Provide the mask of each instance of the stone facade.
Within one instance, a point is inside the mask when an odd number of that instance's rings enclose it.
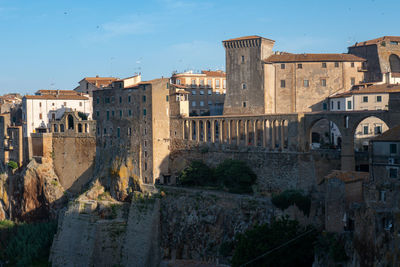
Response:
[[[350,89],[352,85],[363,81],[363,73],[359,71],[364,59],[348,54],[296,54],[272,52],[274,41],[257,36],[250,36],[222,41],[226,51],[227,85],[230,89],[227,94],[224,106],[224,114],[262,114],[319,111],[326,109],[325,98],[335,93]]]
[[[400,36],[385,36],[379,38],[358,43],[348,48],[348,52],[355,55],[366,59],[367,60],[360,70],[365,72],[365,81],[370,82],[376,82],[384,80],[386,78],[383,76],[395,73],[400,73]]]
[[[201,73],[195,73],[191,72],[179,73],[172,74],[171,81],[173,84],[185,86],[189,93],[189,109],[191,115],[222,115],[225,97],[227,89],[226,86],[226,74],[222,71],[201,71]]]

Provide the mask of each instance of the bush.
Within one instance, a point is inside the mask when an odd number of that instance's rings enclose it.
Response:
[[[346,253],[345,246],[345,240],[343,235],[341,236],[335,233],[322,233],[318,238],[316,243],[315,250],[316,254],[320,257],[324,257],[328,256],[328,258],[336,263],[340,263],[348,261],[349,258]]]
[[[273,221],[269,224],[258,226],[241,234],[237,235],[236,240],[236,244],[232,261],[232,266],[240,266],[253,260],[267,252],[271,252],[245,266],[311,266],[314,260],[314,249],[313,244],[318,233],[311,227],[302,228],[297,221],[285,218],[281,218]],[[293,241],[280,248],[275,249],[288,242]],[[311,231],[303,236],[307,231]]]
[[[190,186],[204,186],[214,184],[214,180],[213,173],[212,169],[207,166],[206,164],[201,161],[192,161],[191,164],[182,171],[179,177],[179,180],[180,184]]]
[[[257,177],[250,167],[244,162],[236,160],[226,160],[218,165],[215,171],[215,175],[217,179],[221,181],[224,186],[227,187],[230,192],[237,193],[252,193],[252,186],[255,182]]]
[[[273,195],[271,200],[274,205],[280,209],[283,210],[287,209],[290,205],[295,205],[302,211],[304,215],[309,216],[311,205],[311,200],[310,196],[305,196],[301,191],[297,190],[287,190],[277,195]]]
[[[88,118],[88,117],[85,113],[81,112],[78,112],[78,116],[82,119],[80,120],[87,120]]]
[[[13,233],[8,236],[8,240],[5,240],[4,245],[5,249],[0,252],[0,259],[8,263],[8,265],[26,266],[30,266],[38,262],[47,262],[51,245],[57,229],[57,224],[54,220],[50,222],[46,222],[27,224],[22,224],[9,227],[8,229],[2,231],[12,231]]]
[[[9,167],[14,170],[15,169],[19,168],[18,167],[18,163],[17,163],[14,161],[10,161],[7,163],[8,167]]]

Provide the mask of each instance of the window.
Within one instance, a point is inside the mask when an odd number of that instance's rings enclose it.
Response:
[[[147,147],[147,141],[145,139],[144,143],[144,147]]]
[[[333,111],[334,107],[334,102],[332,100],[331,104],[331,108]]]
[[[39,118],[41,121],[42,117],[42,113],[39,114]]]
[[[114,109],[113,111],[112,109],[111,116],[114,117],[115,113]]]
[[[243,83],[242,85],[242,89],[247,89],[246,83]]]
[[[326,79],[321,79],[321,86],[326,87]]]
[[[204,79],[200,79],[200,85],[203,86],[204,86]]]
[[[128,136],[131,136],[132,132],[132,129],[130,128],[128,128]]]
[[[212,101],[208,101],[208,105],[212,105]]]
[[[177,79],[176,82],[177,85],[180,85],[181,83],[180,79]]]
[[[398,42],[396,41],[390,41],[390,44],[393,45],[398,45]]]
[[[196,105],[196,101],[192,101],[192,107],[195,107]]]
[[[122,103],[122,97],[120,95],[119,99],[119,103]]]
[[[108,119],[109,121],[110,113],[107,109],[106,114],[107,121]]]
[[[42,107],[42,103],[40,101],[39,103],[39,107]]]
[[[392,178],[397,178],[398,176],[398,169],[396,168],[390,168],[389,171],[389,177]]]
[[[96,102],[98,105],[100,101],[99,97],[97,97]]]
[[[208,91],[208,95],[211,95],[212,94],[212,90],[210,88]]]
[[[120,135],[120,127],[118,127],[117,130],[117,136],[119,139]]]
[[[192,95],[196,95],[196,91],[194,90],[192,90]]]
[[[216,88],[219,88],[220,86],[220,81],[218,78],[216,81],[215,79]]]
[[[216,95],[220,95],[220,92],[218,91],[215,92]]]
[[[114,103],[115,101],[115,97],[113,95],[111,98],[111,102]]]
[[[375,129],[374,130],[375,134],[381,134],[382,132],[382,126],[380,125],[375,125]]]
[[[108,129],[104,128],[104,134],[107,134],[107,130]]]
[[[285,80],[281,80],[280,82],[281,86],[281,88],[285,88]]]
[[[55,103],[52,103],[52,106],[55,106]]]
[[[200,90],[199,93],[200,95],[204,95],[204,90]]]
[[[200,106],[203,107],[204,105],[204,101],[200,101]]]
[[[144,94],[142,98],[143,102],[146,102],[146,96]]]
[[[147,170],[147,162],[145,162],[145,170]],[[147,176],[146,179],[147,181]]]
[[[327,103],[323,103],[323,110],[327,110]]]
[[[338,68],[339,66],[339,62],[335,62],[334,65],[335,68]]]
[[[170,101],[169,100],[169,96],[167,95],[166,95],[166,102]]]
[[[243,64],[245,60],[244,56],[241,56],[241,61]]]
[[[376,102],[382,102],[382,96],[377,96],[376,98]]]
[[[98,111],[96,111],[96,117],[98,118],[100,116],[100,112]]]
[[[131,96],[128,96],[128,103],[132,102],[131,101]]]
[[[353,77],[351,77],[351,84],[352,86],[355,85],[355,78]]]
[[[397,145],[395,144],[390,144],[390,154],[396,154],[397,152]]]
[[[209,87],[212,87],[212,80],[209,79],[207,82]]]
[[[326,68],[327,67],[327,63],[323,62],[322,64],[322,68]]]
[[[64,102],[64,106],[66,107],[67,106],[67,102]]]
[[[354,62],[351,62],[351,66],[353,69],[355,65]]]
[[[246,102],[243,102],[242,105],[244,107],[246,107]]]
[[[100,129],[101,128],[97,127],[97,134],[100,135]]]
[[[309,80],[304,80],[304,87],[309,87]]]
[[[131,117],[132,115],[132,110],[129,109],[128,112],[128,116]]]
[[[302,69],[302,64],[300,62],[297,66],[298,69]]]
[[[337,109],[340,110],[341,108],[340,101],[337,101]]]
[[[120,118],[122,118],[123,112],[121,109],[119,112]]]
[[[226,89],[226,80],[223,80],[223,89]]]
[[[347,107],[349,110],[352,109],[352,101],[347,101]]]
[[[285,69],[285,64],[281,64],[281,69]]]
[[[147,112],[146,109],[143,109],[143,116],[146,116]]]
[[[195,86],[196,85],[196,81],[197,80],[193,79],[191,81],[192,86]]]
[[[366,103],[368,102],[368,96],[363,96],[363,102]]]
[[[110,98],[108,97],[105,98],[105,102],[106,104],[110,103]],[[66,105],[65,101],[64,104],[65,105]]]
[[[363,133],[364,135],[368,135],[369,131],[369,129],[368,125],[364,125],[363,128]]]

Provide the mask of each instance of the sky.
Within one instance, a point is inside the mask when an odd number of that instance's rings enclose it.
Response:
[[[275,40],[274,50],[296,53],[347,53],[347,47],[355,43],[387,35],[400,35],[400,24],[398,12],[400,5],[400,0],[354,0],[316,1],[302,0],[297,1],[213,0],[143,0],[85,1],[65,0],[0,0],[0,94],[15,92],[23,94],[31,94],[40,89],[74,89],[83,77],[103,76],[125,78],[141,72],[143,81],[161,77],[169,77],[173,71],[181,72],[189,70],[225,69],[225,56],[221,40],[250,35],[256,35]]]

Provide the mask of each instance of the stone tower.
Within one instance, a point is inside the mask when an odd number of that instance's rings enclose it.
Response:
[[[248,36],[222,41],[226,52],[226,77],[228,90],[226,96],[224,106],[224,115],[249,114],[265,114],[265,108],[266,96],[264,90],[264,73],[263,60],[272,55],[272,49],[275,41],[257,36]]]

